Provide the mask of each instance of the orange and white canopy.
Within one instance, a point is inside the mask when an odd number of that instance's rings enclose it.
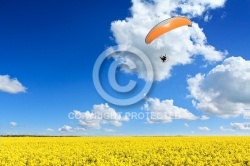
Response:
[[[149,44],[154,40],[165,33],[166,33],[176,28],[183,26],[192,26],[192,23],[188,18],[184,17],[173,17],[175,18],[170,18],[163,21],[158,24],[151,29],[147,35],[145,39],[145,43]]]

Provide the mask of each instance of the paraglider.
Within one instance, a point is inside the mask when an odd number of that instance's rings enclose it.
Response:
[[[151,29],[147,35],[145,39],[145,43],[148,44],[149,44],[157,38],[162,35],[174,29],[178,28],[182,26],[192,26],[192,23],[188,18],[184,17],[173,17],[175,18],[170,18],[163,21],[158,24]]]
[[[162,61],[163,62],[164,62],[169,59],[167,57],[165,54],[164,56],[160,56],[160,58]]]

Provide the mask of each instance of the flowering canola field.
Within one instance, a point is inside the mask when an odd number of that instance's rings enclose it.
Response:
[[[209,166],[216,165],[221,166],[240,165],[238,166],[248,165],[250,166],[250,137],[0,137],[0,166],[77,166],[107,166],[170,166],[174,165],[179,166],[198,166],[205,165]]]

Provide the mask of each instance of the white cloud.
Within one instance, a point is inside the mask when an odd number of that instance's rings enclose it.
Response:
[[[250,123],[231,123],[231,125],[232,129],[239,130],[250,130]]]
[[[211,20],[212,19],[212,15],[211,15],[208,13],[206,13],[204,17],[204,21],[207,22]]]
[[[115,130],[111,129],[109,129],[105,128],[104,131],[107,132],[115,132]]]
[[[199,130],[204,131],[209,131],[211,130],[207,127],[198,127]]]
[[[188,127],[190,126],[186,123],[185,122],[184,126]]]
[[[13,127],[17,126],[17,123],[15,122],[10,122],[10,125]]]
[[[46,131],[53,132],[54,130],[50,128],[47,128]]]
[[[111,22],[111,28],[116,44],[126,44],[131,45],[140,49],[147,54],[153,65],[155,73],[155,77],[154,79],[158,81],[166,79],[170,77],[172,68],[177,65],[183,65],[192,63],[194,55],[203,55],[205,60],[210,61],[208,62],[221,61],[227,53],[218,51],[212,46],[207,44],[206,36],[198,24],[194,22],[191,28],[187,27],[182,27],[174,30],[162,36],[148,45],[144,43],[145,37],[151,28],[162,20],[178,15],[201,16],[206,11],[224,6],[225,0],[220,0],[218,3],[211,0],[199,1],[167,0],[152,0],[151,2],[138,0],[132,0],[133,5],[130,10],[131,12],[131,17],[128,17],[124,20],[119,20]],[[146,70],[141,61],[131,56],[128,55],[124,58],[130,58],[137,66],[136,71],[140,77],[146,79]],[[162,63],[159,56],[165,54],[169,57],[169,61],[167,63]]]
[[[113,126],[118,127],[122,126],[122,122],[125,122],[129,120],[128,117],[122,115],[118,113],[106,103],[107,104],[94,105],[92,111],[88,111],[82,112],[75,110],[73,112],[75,118],[79,119],[79,123],[78,123],[80,127],[86,130],[89,129],[100,129],[102,124],[108,124]]]
[[[81,114],[81,119],[79,120],[79,124],[82,128],[87,129],[100,129],[100,124],[102,120],[102,118],[101,117],[97,117],[95,114],[95,113],[87,111],[85,112],[76,111],[75,109],[74,113],[77,114]]]
[[[64,126],[58,129],[58,131],[63,132],[72,132],[81,131],[85,131],[85,129],[80,127],[76,127],[74,128],[70,126],[66,125],[64,125]],[[47,131],[54,131],[54,130],[49,128],[47,129],[45,130]]]
[[[198,74],[194,77],[188,79],[188,88],[190,92],[190,96],[194,98],[193,105],[198,109],[207,113],[213,114],[222,117],[232,117],[240,115],[246,113],[245,107],[250,104],[250,84],[249,86],[250,78],[250,61],[246,61],[241,57],[231,57],[224,60],[222,64],[217,66],[211,70],[208,74]]]
[[[250,118],[250,112],[247,108],[247,111],[245,108],[245,112],[243,114],[243,118],[249,120]]]
[[[201,120],[206,120],[210,119],[208,116],[204,115],[201,117]]]
[[[147,120],[148,123],[165,123],[170,122],[175,119],[176,119],[194,120],[198,118],[186,109],[179,107],[175,106],[173,100],[165,100],[161,101],[157,98],[149,98],[144,105],[144,110],[149,111],[150,113],[150,115],[148,119]]]
[[[71,126],[65,125],[64,126],[58,129],[58,131],[65,132],[70,132],[74,130]]]
[[[195,16],[199,16],[203,14],[206,11],[210,9],[215,9],[221,7],[223,7],[226,1],[227,0],[216,0],[218,1],[210,0],[204,0],[200,1],[196,0],[183,0],[184,4],[181,5],[182,13],[185,13],[189,15]]]
[[[26,92],[26,88],[15,78],[10,78],[10,76],[8,75],[0,75],[0,91],[1,91],[14,94],[22,92]]]
[[[235,131],[233,129],[229,128],[225,128],[222,126],[219,127],[221,131]]]

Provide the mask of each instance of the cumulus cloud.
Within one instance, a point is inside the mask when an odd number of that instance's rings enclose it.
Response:
[[[161,101],[157,98],[148,98],[146,102],[143,107],[143,109],[150,112],[150,115],[148,119],[147,120],[148,123],[163,123],[172,122],[172,120],[177,119],[194,120],[198,118],[186,109],[179,107],[175,106],[173,100],[165,100]]]
[[[207,127],[198,127],[199,130],[204,131],[209,131],[211,130]]]
[[[8,75],[0,75],[0,91],[1,91],[14,94],[22,92],[26,92],[26,88],[15,78],[10,78],[10,76]]]
[[[211,0],[201,1],[191,0],[193,1],[173,0],[154,0],[150,1],[132,0],[133,5],[130,9],[131,15],[123,20],[116,20],[111,23],[111,28],[116,44],[131,45],[138,48],[148,55],[148,57],[151,61],[155,72],[155,80],[160,81],[170,77],[172,68],[177,65],[183,65],[192,63],[195,55],[202,55],[206,61],[212,62],[221,61],[227,53],[216,50],[214,46],[208,45],[206,37],[201,27],[196,23],[194,21],[192,27],[182,27],[163,35],[149,45],[145,44],[145,37],[151,28],[162,20],[179,15],[189,16],[191,18],[198,16],[203,16],[203,13],[211,9],[213,9],[224,6],[225,0],[220,0],[215,2]],[[134,70],[140,78],[146,79],[146,71],[140,60],[128,55],[124,59],[128,58],[135,62],[137,68]],[[169,57],[168,66],[159,60],[159,56],[165,54]]]
[[[241,57],[231,57],[224,60],[222,64],[217,66],[211,70],[208,74],[198,74],[194,77],[188,79],[188,89],[190,92],[190,96],[194,98],[193,105],[198,109],[207,113],[213,114],[222,117],[232,117],[240,115],[246,113],[245,106],[250,104],[250,93],[249,89],[250,75],[250,61],[246,61]]]
[[[46,131],[53,132],[54,130],[50,128],[47,128]]]
[[[215,9],[221,7],[223,7],[226,1],[227,0],[219,0],[215,1],[211,0],[205,0],[201,1],[193,0],[183,0],[185,1],[180,1],[184,3],[185,4],[181,4],[181,7],[182,13],[187,14],[193,16],[199,16],[203,14],[206,11],[210,9]]]
[[[74,130],[71,126],[65,125],[64,126],[58,129],[58,131],[65,132],[70,132]]]
[[[17,126],[17,123],[15,122],[10,122],[10,126],[13,127]]]
[[[88,129],[100,129],[102,124],[108,124],[113,126],[118,127],[122,126],[122,122],[125,122],[129,120],[127,116],[123,116],[119,113],[118,113],[106,103],[106,104],[95,105],[93,106],[93,110],[91,111],[79,112],[81,111],[75,110],[73,112],[73,116],[77,119],[79,119],[79,123],[78,123],[80,127],[87,130]]]
[[[231,123],[231,125],[232,129],[239,130],[250,130],[250,123],[248,122],[244,122],[246,123]]]
[[[208,116],[204,115],[201,117],[201,120],[206,120],[210,119]]]

